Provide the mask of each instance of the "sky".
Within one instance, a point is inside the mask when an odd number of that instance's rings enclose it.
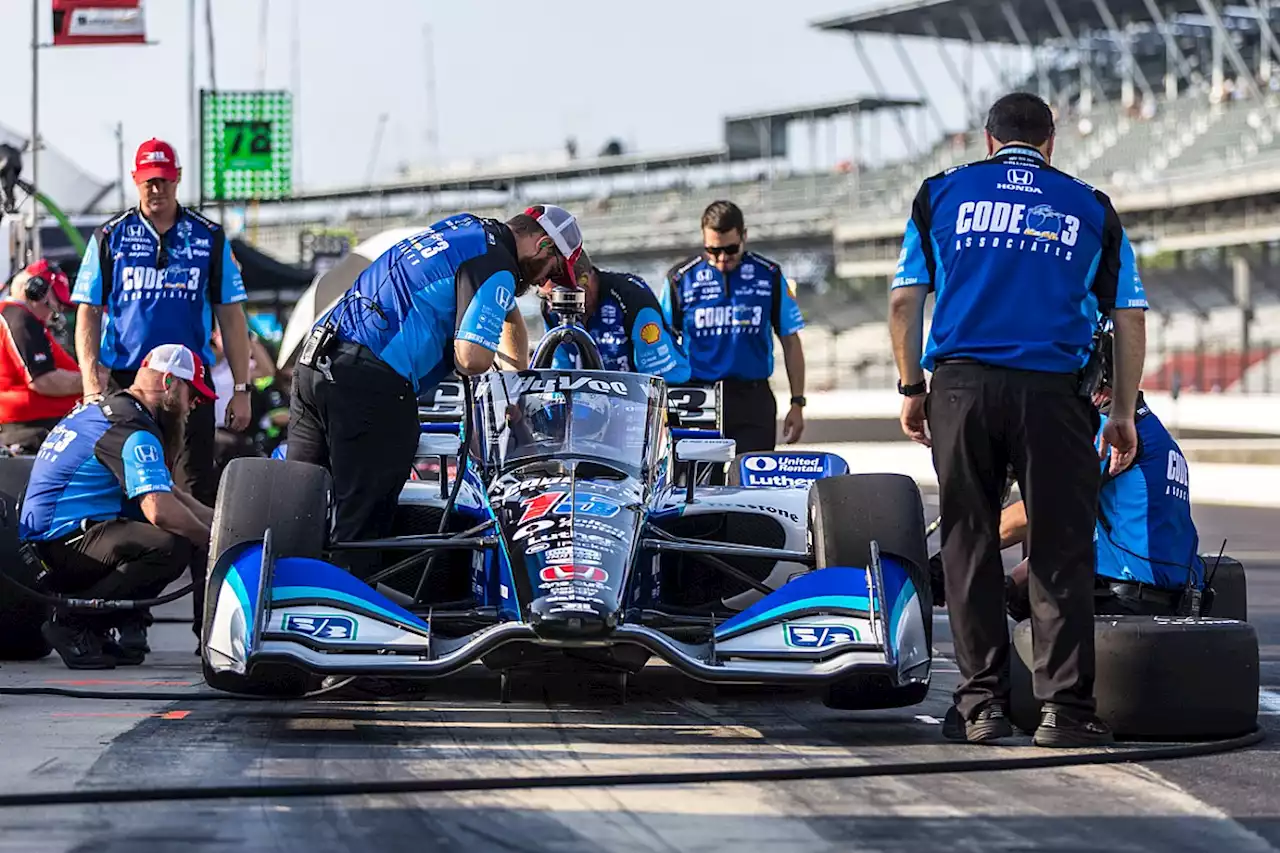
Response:
[[[592,155],[614,136],[639,152],[660,153],[720,146],[723,115],[874,94],[847,36],[814,31],[811,21],[868,7],[868,0],[654,0],[638,3],[613,0],[360,0],[212,0],[219,89],[294,88],[297,79],[295,191],[396,180],[403,164],[419,168],[482,162],[517,153],[557,155],[570,135],[578,140],[581,155]],[[108,180],[117,176],[116,122],[122,122],[127,159],[144,139],[157,136],[175,144],[185,166],[194,167],[188,132],[187,41],[188,0],[145,0],[149,46],[51,48],[40,51],[41,137],[90,173]],[[8,59],[0,92],[0,123],[25,134],[30,128],[30,0],[0,0],[0,46]],[[966,115],[959,89],[930,43],[913,42],[913,62],[928,83],[945,122],[958,130]],[[889,95],[915,96],[890,45],[877,39],[867,45]],[[425,26],[432,31],[438,115],[438,154],[427,144],[430,121]],[[198,0],[197,80],[209,85],[203,0]],[[902,128],[886,116],[871,133],[883,150],[902,145]],[[996,78],[988,56],[969,59],[977,87],[990,87]],[[42,42],[50,39],[50,0],[39,0]],[[938,132],[914,116],[907,130],[923,139]],[[372,154],[381,115],[388,116],[376,159]],[[968,48],[951,47],[955,62],[965,69]],[[833,137],[837,150],[852,144],[843,128]],[[294,62],[294,16],[299,20],[300,50]],[[264,46],[259,21],[265,4],[268,24]],[[823,142],[823,157],[841,158]],[[195,168],[188,168],[186,185],[194,184]]]

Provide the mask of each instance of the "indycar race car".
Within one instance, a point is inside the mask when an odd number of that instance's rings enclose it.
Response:
[[[733,442],[718,436],[718,388],[669,388],[655,376],[598,370],[598,351],[582,327],[572,323],[548,333],[529,371],[489,373],[452,388],[464,399],[459,406],[424,405],[420,458],[436,457],[438,481],[411,479],[400,494],[393,537],[370,541],[331,541],[331,479],[321,467],[275,459],[234,459],[223,477],[216,505],[202,641],[204,674],[210,686],[238,693],[302,695],[328,675],[433,679],[479,662],[503,673],[504,699],[510,671],[551,660],[633,674],[655,656],[694,679],[719,683],[814,685],[823,688],[828,705],[853,709],[903,707],[925,699],[931,672],[932,611],[922,503],[913,479],[895,474],[849,475],[843,459],[821,452],[734,454]],[[380,568],[362,580],[337,565],[350,550],[378,551]],[[549,370],[552,353],[561,342],[576,345],[588,370]],[[726,487],[702,485],[711,466],[731,464]]]

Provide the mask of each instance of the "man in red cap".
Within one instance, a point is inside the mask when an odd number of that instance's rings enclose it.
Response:
[[[75,405],[81,394],[82,386],[79,368],[72,356],[57,342],[50,328],[59,321],[71,302],[69,280],[59,267],[45,259],[30,265],[13,278],[9,298],[0,302],[0,444],[21,453],[34,454],[50,431]]]
[[[87,401],[99,399],[108,389],[101,376],[101,367],[109,371],[111,387],[124,388],[131,384],[145,354],[163,343],[180,343],[201,357],[204,366],[214,363],[211,339],[215,319],[221,332],[234,383],[226,411],[227,426],[241,432],[250,425],[249,342],[243,302],[248,298],[224,228],[178,203],[177,192],[182,173],[176,152],[170,144],[153,138],[143,143],[136,152],[133,178],[139,194],[139,205],[115,216],[94,234],[80,267],[72,298],[78,305],[75,343]],[[218,485],[215,463],[215,418],[213,405],[201,405],[192,411],[182,451],[174,463],[174,479],[179,487],[212,508]],[[197,586],[193,630],[199,631],[203,586]],[[203,575],[205,558],[198,554],[191,569],[197,582]]]
[[[52,430],[38,451],[19,514],[19,539],[32,546],[49,569],[45,583],[58,594],[81,598],[144,600],[156,597],[185,570],[195,552],[207,551],[213,512],[174,485],[169,470],[182,444],[188,413],[215,398],[199,355],[181,344],[162,344],[145,355],[132,385],[93,404],[77,407]],[[142,662],[149,650],[146,637],[147,613],[134,610],[94,615],[58,610],[41,631],[70,669],[105,669]]]

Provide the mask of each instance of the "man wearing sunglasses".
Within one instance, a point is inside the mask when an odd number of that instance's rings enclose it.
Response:
[[[554,276],[569,285],[569,272],[582,250],[582,236],[575,217],[559,207],[538,204],[504,223],[461,212],[397,243],[357,275],[347,293],[319,319],[302,348],[294,376],[287,459],[321,465],[332,473],[336,501],[333,537],[340,542],[391,536],[397,500],[411,469],[419,435],[417,396],[453,372],[470,377],[489,370],[497,359],[504,367],[523,369],[528,366],[528,333],[516,298]],[[376,555],[346,554],[348,569],[363,579],[376,568]]]
[[[784,442],[796,443],[804,429],[804,356],[798,332],[805,326],[791,287],[777,264],[745,248],[746,232],[742,211],[730,201],[716,201],[706,208],[701,221],[704,252],[675,266],[661,294],[664,313],[688,355],[693,383],[723,381],[723,429],[726,437],[735,439],[738,452],[774,450],[777,438],[777,403],[769,383],[774,367],[773,334],[780,338],[791,391],[791,404],[783,424]]]

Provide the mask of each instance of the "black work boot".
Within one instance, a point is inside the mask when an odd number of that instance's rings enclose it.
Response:
[[[958,709],[954,705],[949,708],[944,718],[942,730],[943,736],[949,740],[983,744],[1013,735],[1013,729],[1005,711],[1004,703],[998,700],[991,700],[981,705],[972,720],[964,721]]]
[[[1041,712],[1041,722],[1033,737],[1033,743],[1037,746],[1053,748],[1068,748],[1106,745],[1114,743],[1115,739],[1109,727],[1093,713],[1064,708],[1050,703],[1045,703]]]
[[[103,650],[100,638],[96,632],[81,622],[49,621],[42,625],[41,632],[45,639],[55,650],[69,669],[78,670],[99,670],[116,668],[116,659]]]
[[[117,666],[135,666],[140,665],[145,661],[146,653],[117,640],[110,629],[104,629],[97,632],[102,649],[105,654],[115,659]]]
[[[152,620],[149,614],[141,612],[134,612],[120,618],[116,625],[119,646],[134,654],[140,654],[144,656],[151,651],[148,641],[147,632]]]

